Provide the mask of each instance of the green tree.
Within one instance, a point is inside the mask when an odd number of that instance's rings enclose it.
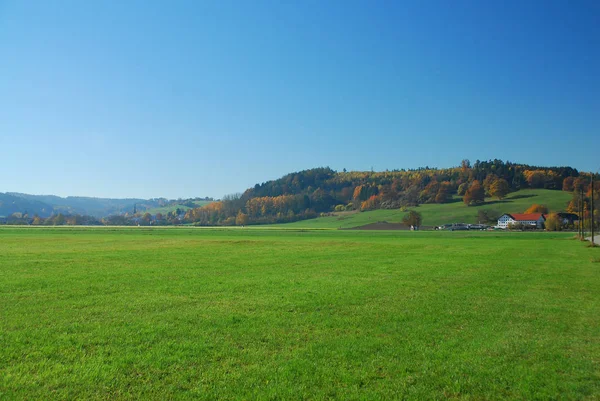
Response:
[[[407,226],[416,226],[416,227],[420,226],[422,221],[422,217],[420,213],[410,210],[403,218],[403,224]]]
[[[151,213],[146,212],[141,219],[141,223],[145,225],[149,225],[151,223],[152,217],[150,214]]]
[[[483,209],[479,209],[477,214],[477,218],[479,223],[496,223],[499,217],[497,213],[493,211]]]
[[[55,225],[64,225],[65,223],[65,216],[61,213],[60,213],[54,218],[53,223]]]

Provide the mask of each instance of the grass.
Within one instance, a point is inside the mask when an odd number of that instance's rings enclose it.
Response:
[[[455,197],[453,203],[441,204],[425,204],[413,209],[422,214],[423,218],[423,225],[429,226],[460,222],[467,223],[477,223],[478,210],[483,209],[498,215],[505,213],[522,213],[534,203],[547,205],[551,212],[563,211],[571,198],[571,193],[561,191],[538,189],[534,190],[522,190],[508,195],[506,199],[499,201],[495,199],[487,199],[484,205],[476,207],[469,207],[464,204],[459,197]],[[406,213],[397,209],[392,210],[379,210],[364,212],[338,213],[334,216],[321,217],[314,219],[301,221],[277,226],[295,228],[351,228],[381,221],[386,221],[390,223],[400,223]]]
[[[593,260],[598,251],[570,239],[571,234],[525,233],[310,231],[304,230],[95,228],[0,228],[0,399],[365,399],[596,399],[600,397],[600,272]]]

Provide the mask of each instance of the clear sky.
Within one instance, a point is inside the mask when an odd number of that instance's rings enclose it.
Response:
[[[417,0],[413,1],[281,0],[189,1],[52,1],[0,0],[0,192],[115,197],[220,197],[297,170],[323,166],[339,169],[358,170],[457,166],[464,157],[472,161],[496,158],[536,165],[570,165],[585,171],[600,169],[600,1]]]

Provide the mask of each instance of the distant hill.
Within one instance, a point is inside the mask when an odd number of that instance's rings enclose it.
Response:
[[[561,202],[560,211],[568,205],[562,205],[564,199],[571,199],[573,190],[587,188],[590,174],[582,175],[576,169],[566,166],[546,167],[534,166],[495,159],[496,160],[470,162],[464,159],[458,167],[438,168],[427,167],[407,170],[377,171],[335,171],[328,167],[316,168],[288,174],[280,178],[255,185],[241,194],[198,208],[188,210],[184,222],[207,226],[288,223],[310,219],[333,212],[348,214],[373,211],[385,215],[417,207],[421,210],[447,205],[448,211],[454,207],[461,212],[455,218],[473,219],[478,209],[485,209],[490,205],[499,205],[519,198],[523,190],[544,190],[556,193]]]
[[[10,193],[8,194],[28,200],[41,202],[51,206],[54,213],[73,214],[88,215],[96,217],[103,217],[114,214],[119,214],[133,211],[134,204],[143,209],[147,207],[154,207],[158,205],[159,200],[149,200],[134,198],[119,199],[69,196],[64,198],[52,195],[34,195],[19,193]]]
[[[190,208],[204,205],[208,200],[198,198],[182,200],[170,200],[163,198],[148,199],[132,198],[126,198],[122,199],[110,198],[79,197],[77,196],[61,197],[53,195],[35,195],[12,192],[7,193],[0,193],[0,216],[9,216],[15,213],[27,214],[31,216],[36,214],[41,217],[46,217],[60,213],[67,215],[86,215],[100,218],[112,215],[129,214],[133,213],[134,209],[138,212],[149,212],[154,215],[161,210],[170,211],[179,208],[184,211]]]
[[[6,193],[0,193],[0,217],[9,216],[15,213],[28,214],[32,215],[36,214],[42,217],[48,217],[53,213],[54,209],[51,205],[34,199],[29,199]]]

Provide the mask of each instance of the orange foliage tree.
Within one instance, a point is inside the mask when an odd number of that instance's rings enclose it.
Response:
[[[549,213],[549,209],[548,208],[546,205],[534,204],[524,212],[525,214],[536,213],[540,213],[545,214]]]
[[[479,204],[484,202],[485,192],[483,187],[478,180],[474,180],[466,192],[463,198],[463,202],[468,206]]]

